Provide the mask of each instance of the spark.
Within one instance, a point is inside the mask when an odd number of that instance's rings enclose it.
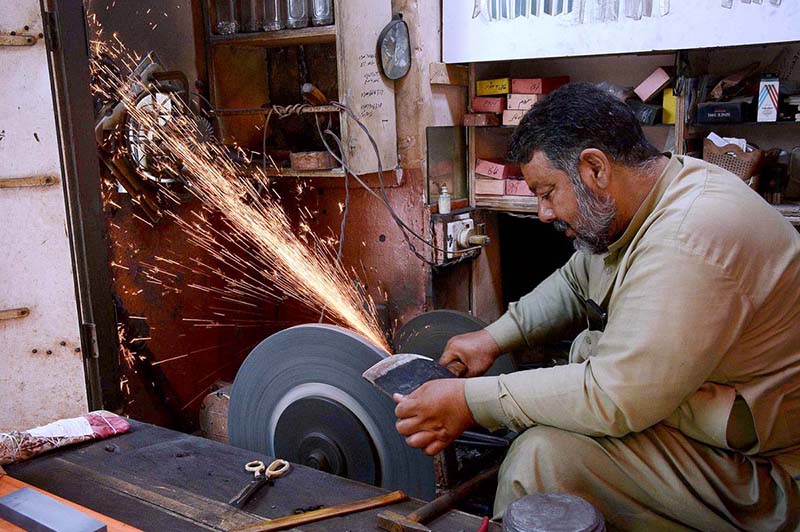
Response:
[[[161,172],[187,182],[187,189],[211,211],[222,212],[224,231],[216,230],[201,215],[187,221],[168,211],[167,215],[182,228],[191,242],[201,247],[222,263],[233,268],[242,278],[237,280],[223,274],[226,285],[224,290],[206,287],[209,291],[228,295],[220,298],[242,304],[241,298],[255,299],[289,297],[316,311],[324,308],[332,321],[353,329],[378,346],[391,352],[377,320],[374,302],[366,295],[354,271],[349,270],[336,259],[336,251],[329,242],[316,236],[309,228],[313,215],[308,209],[300,210],[299,236],[281,205],[279,196],[271,190],[269,177],[259,168],[250,165],[253,156],[238,147],[238,158],[232,157],[224,145],[204,139],[193,113],[177,99],[171,100],[171,109],[167,109],[153,97],[151,106],[136,106],[132,81],[119,70],[130,73],[138,62],[136,54],[128,51],[115,33],[111,41],[92,41],[93,93],[124,103],[131,118],[153,137],[148,145]],[[98,57],[110,57],[125,65],[122,69],[112,68]],[[163,284],[163,280],[147,275],[149,283]],[[152,223],[135,214],[138,219],[153,228]],[[164,122],[165,113],[170,119]]]

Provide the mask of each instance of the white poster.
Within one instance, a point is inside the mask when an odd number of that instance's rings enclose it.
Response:
[[[452,63],[629,53],[795,41],[800,40],[800,11],[797,0],[443,0],[443,58],[446,63]]]

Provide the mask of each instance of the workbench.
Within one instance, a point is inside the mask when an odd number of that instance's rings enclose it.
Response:
[[[272,461],[270,457],[213,441],[131,420],[131,432],[110,438],[60,449],[4,468],[9,476],[146,531],[193,532],[203,530],[226,530],[292,514],[297,509],[320,505],[330,506],[385,494],[387,490],[293,464],[289,472],[255,494],[242,512],[226,504],[253,476],[245,471],[244,464],[252,460]],[[300,526],[302,531],[376,531],[376,515],[386,508],[405,515],[421,506],[423,501],[410,499],[405,502]],[[480,526],[481,518],[459,511],[451,511],[428,524],[436,532],[473,532]],[[491,523],[489,531],[499,532],[501,526]]]

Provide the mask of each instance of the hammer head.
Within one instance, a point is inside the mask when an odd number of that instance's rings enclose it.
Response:
[[[390,532],[431,532],[431,529],[420,523],[409,519],[405,516],[391,511],[381,511],[377,517],[377,526],[381,529]]]

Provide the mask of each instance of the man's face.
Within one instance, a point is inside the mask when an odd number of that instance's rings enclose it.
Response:
[[[565,232],[567,236],[574,239],[574,245],[577,250],[595,254],[605,253],[614,239],[614,228],[617,212],[616,205],[612,197],[605,192],[592,190],[580,177],[576,168],[572,177],[563,171],[554,168],[544,153],[537,150],[530,161],[521,167],[526,183],[539,199],[538,214],[541,221],[555,224],[556,229]]]

